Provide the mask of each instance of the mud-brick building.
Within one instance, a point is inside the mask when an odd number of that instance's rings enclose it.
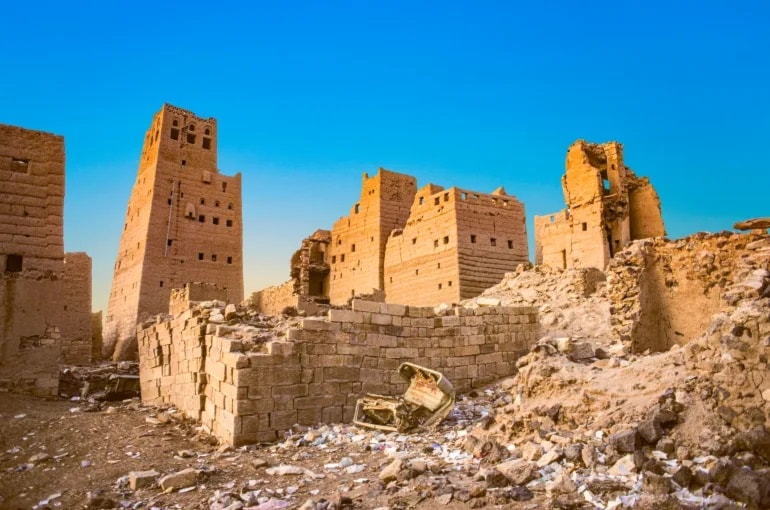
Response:
[[[562,187],[567,208],[556,213],[535,217],[535,262],[559,268],[592,267],[604,269],[611,258],[633,240],[665,235],[659,197],[647,177],[636,177],[631,169],[625,166],[623,158],[623,146],[615,141],[598,145],[580,140],[569,146],[566,161],[566,171],[562,179]]]
[[[146,133],[136,180],[130,197],[116,261],[103,334],[104,354],[117,359],[136,357],[135,326],[152,315],[167,312],[171,289],[183,287],[187,282],[213,283],[226,290],[229,302],[240,302],[243,297],[241,175],[227,176],[220,173],[217,167],[217,121],[213,118],[202,118],[189,111],[166,104],[154,117]]]
[[[58,362],[80,364],[91,362],[91,259],[84,253],[65,253],[63,238],[63,210],[65,190],[65,153],[63,136],[6,125],[0,125],[0,303],[0,378],[3,387],[44,396],[55,396],[58,384]]]
[[[486,289],[500,282],[506,272],[515,270],[517,265],[528,261],[528,251],[524,205],[501,188],[487,194],[455,188],[445,189],[439,186],[428,185],[417,192],[405,226],[392,232],[386,245],[384,286],[386,301],[421,306],[455,302],[478,295]]]
[[[501,188],[491,194],[487,194],[455,188],[446,189],[431,183],[417,191],[415,177],[381,169],[373,178],[364,173],[361,199],[351,208],[349,216],[338,219],[332,228],[328,256],[330,268],[329,294],[332,304],[342,304],[355,295],[383,292],[386,302],[422,306],[454,302],[480,294],[483,290],[499,282],[506,271],[513,271],[519,263],[527,262],[528,254],[524,205]]]

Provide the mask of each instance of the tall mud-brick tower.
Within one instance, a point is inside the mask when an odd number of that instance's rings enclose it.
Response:
[[[128,205],[124,227],[114,269],[114,274],[103,335],[105,357],[116,359],[133,359],[136,355],[135,332],[137,324],[158,313],[167,313],[171,289],[181,287],[188,282],[214,283],[227,290],[229,302],[240,302],[243,297],[241,175],[227,176],[220,174],[217,168],[217,124],[214,118],[201,118],[188,111],[166,104],[155,116],[146,134],[137,176]]]

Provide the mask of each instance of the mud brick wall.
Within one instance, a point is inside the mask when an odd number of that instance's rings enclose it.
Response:
[[[407,385],[395,372],[401,362],[408,361],[441,371],[459,392],[482,386],[515,372],[515,361],[535,344],[537,332],[536,308],[528,307],[453,308],[445,315],[435,315],[434,309],[354,300],[352,310],[330,310],[328,318],[306,318],[300,328],[290,329],[286,340],[267,343],[256,353],[248,339],[238,338],[238,327],[209,324],[194,310],[185,312],[171,321],[156,324],[139,332],[140,376],[143,402],[150,404],[173,404],[202,424],[227,444],[242,444],[275,440],[279,434],[297,423],[309,425],[321,422],[347,422],[352,419],[356,400],[366,393],[393,395],[402,393]]]
[[[86,364],[93,361],[93,341],[91,309],[91,291],[92,259],[84,252],[67,252],[64,259],[64,310],[62,323],[61,362],[68,364]]]

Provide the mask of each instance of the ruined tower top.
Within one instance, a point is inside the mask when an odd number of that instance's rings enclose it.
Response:
[[[217,172],[217,124],[216,119],[199,117],[192,112],[165,103],[160,110],[156,113],[150,126],[146,133],[140,163],[140,173],[145,169],[161,160],[184,166],[205,167],[207,171]]]

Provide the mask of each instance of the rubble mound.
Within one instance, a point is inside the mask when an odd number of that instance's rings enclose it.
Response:
[[[519,373],[501,384],[510,391],[511,401],[501,400],[491,419],[472,433],[478,438],[503,444],[518,458],[518,470],[534,468],[554,501],[586,502],[597,508],[633,507],[638,508],[721,508],[739,502],[750,508],[770,507],[770,379],[767,375],[770,352],[770,237],[761,233],[741,235],[724,233],[695,235],[675,242],[662,239],[636,241],[609,265],[607,283],[593,298],[610,300],[614,327],[606,350],[583,340],[551,337],[548,331],[532,352],[518,361]],[[655,336],[681,329],[687,332],[672,341]],[[656,296],[657,283],[668,289]]]
[[[586,339],[596,342],[606,342],[612,335],[610,324],[610,301],[608,296],[597,291],[605,286],[606,277],[602,271],[594,268],[587,268],[560,270],[544,266],[528,267],[521,264],[515,272],[506,273],[502,281],[497,285],[483,292],[481,296],[462,302],[466,306],[474,306],[490,298],[499,300],[500,304],[507,306],[537,306],[542,335],[551,338],[567,336]]]

